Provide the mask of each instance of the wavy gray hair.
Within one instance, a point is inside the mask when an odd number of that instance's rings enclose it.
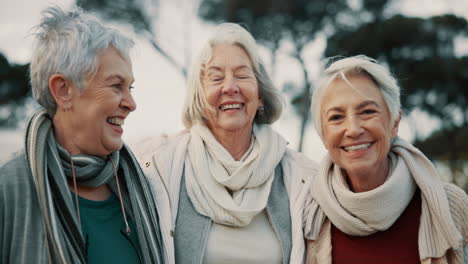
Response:
[[[375,82],[383,96],[383,98],[389,110],[391,122],[395,122],[399,118],[401,109],[400,94],[400,88],[396,80],[388,69],[372,58],[362,55],[359,55],[339,60],[333,63],[325,70],[319,85],[314,92],[312,100],[312,113],[315,127],[317,132],[323,141],[323,134],[321,120],[321,111],[320,111],[323,95],[326,90],[335,79],[341,79],[348,82],[346,75],[363,75],[368,77]]]
[[[135,44],[132,40],[126,37],[116,30],[103,25],[94,17],[77,8],[73,11],[67,12],[56,6],[52,6],[42,11],[42,18],[40,23],[35,28],[35,40],[30,67],[30,76],[33,95],[34,99],[42,106],[47,109],[48,113],[52,116],[55,114],[57,106],[55,101],[49,89],[49,79],[53,74],[61,73],[82,91],[85,87],[87,78],[96,73],[97,69],[97,55],[107,47],[112,46],[117,49],[122,56],[129,58],[129,50]]]
[[[212,50],[214,46],[221,44],[228,44],[237,45],[243,48],[248,55],[252,63],[254,73],[258,83],[259,94],[262,99],[264,106],[264,114],[256,114],[254,122],[260,124],[270,124],[276,121],[280,117],[283,106],[283,99],[281,95],[273,85],[271,80],[259,58],[256,42],[250,33],[239,25],[232,23],[221,23],[216,29],[214,34],[210,37],[197,58],[192,65],[188,81],[188,88],[183,109],[183,122],[186,128],[190,128],[195,122],[204,120],[204,110],[208,105],[203,88],[202,80],[204,73],[204,66],[212,57]]]

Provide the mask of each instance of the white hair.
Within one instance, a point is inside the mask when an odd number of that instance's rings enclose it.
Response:
[[[281,114],[283,106],[283,100],[281,95],[274,87],[271,80],[259,58],[256,42],[250,33],[242,27],[233,23],[223,23],[218,25],[214,33],[209,39],[194,62],[191,68],[188,81],[188,88],[183,109],[183,123],[189,129],[195,122],[204,120],[204,110],[208,105],[204,91],[202,81],[206,63],[211,60],[213,47],[222,44],[228,44],[237,45],[244,49],[248,55],[252,63],[254,73],[258,83],[259,94],[262,99],[264,107],[264,114],[256,114],[254,122],[259,124],[264,123],[270,124],[277,120]]]
[[[53,74],[61,73],[77,87],[82,90],[86,87],[86,79],[96,73],[97,69],[97,55],[110,46],[116,48],[123,57],[129,58],[129,50],[135,44],[132,40],[126,37],[116,30],[103,25],[94,17],[77,8],[74,11],[66,12],[57,6],[49,7],[42,11],[42,18],[40,24],[35,27],[35,45],[32,54],[32,58],[30,66],[30,76],[33,96],[37,102],[45,108],[52,117],[55,114],[57,106],[55,101],[49,89],[49,79]]]
[[[346,77],[347,74],[352,75],[364,75],[373,81],[379,89],[388,108],[390,113],[390,119],[392,123],[396,121],[399,118],[401,109],[400,94],[400,88],[396,80],[387,68],[383,66],[373,59],[363,55],[359,55],[339,60],[333,63],[325,70],[319,85],[314,92],[312,100],[312,112],[314,124],[317,132],[323,141],[323,133],[321,121],[321,107],[323,95],[330,85],[335,79],[341,79],[349,83]]]

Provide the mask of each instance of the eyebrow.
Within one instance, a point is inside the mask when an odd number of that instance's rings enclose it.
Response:
[[[208,76],[217,72],[222,72],[221,68],[217,66],[210,66],[206,71],[207,76]]]
[[[208,73],[211,71],[222,71],[222,67],[220,66],[215,65],[208,67],[209,68],[205,71]],[[234,71],[236,71],[240,69],[250,69],[251,71],[251,67],[249,65],[245,64],[242,64],[234,67]]]
[[[109,81],[113,79],[119,79],[119,81],[124,82],[126,82],[126,78],[125,78],[119,74],[114,74],[112,75],[111,75],[105,79],[105,81]],[[131,85],[135,80],[132,78],[130,82]]]
[[[358,105],[357,109],[361,109],[366,107],[370,105],[373,105],[377,107],[380,107],[380,105],[376,102],[372,100],[367,100],[363,102]]]
[[[380,105],[376,102],[372,100],[367,100],[359,104],[356,108],[358,110],[366,107],[370,105],[373,105],[377,107],[380,107]],[[341,107],[335,106],[337,107],[333,107],[327,110],[326,113],[327,115],[330,112],[334,111],[339,112],[344,112],[344,109]]]

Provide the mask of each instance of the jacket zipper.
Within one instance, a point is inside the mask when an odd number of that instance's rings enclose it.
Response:
[[[135,245],[132,241],[127,233],[121,229],[120,232],[130,243],[135,250],[136,250],[139,261],[139,263],[143,263],[142,260],[141,254],[137,247]]]

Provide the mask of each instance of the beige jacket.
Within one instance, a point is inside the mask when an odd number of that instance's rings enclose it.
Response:
[[[166,257],[167,263],[175,263],[173,234],[175,226],[177,214],[180,185],[187,148],[190,136],[189,131],[185,130],[175,135],[166,135],[143,140],[134,148],[134,152],[143,170],[149,181],[154,194],[160,217],[161,230],[166,252]],[[304,263],[305,259],[305,244],[303,236],[303,211],[305,203],[313,177],[318,173],[318,165],[309,159],[304,155],[288,148],[285,154],[281,161],[285,186],[289,195],[292,230],[292,246],[290,262],[296,264]]]

